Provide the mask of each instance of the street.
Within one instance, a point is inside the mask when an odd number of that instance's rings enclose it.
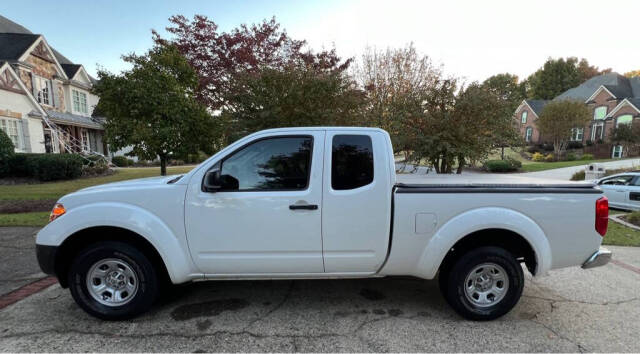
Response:
[[[0,310],[0,351],[90,351],[107,352],[130,351],[194,352],[203,351],[378,351],[555,351],[640,351],[636,336],[640,329],[640,248],[610,247],[614,253],[614,261],[606,266],[590,270],[571,268],[553,271],[547,276],[533,278],[528,274],[523,297],[513,311],[496,321],[480,323],[463,320],[448,307],[440,295],[437,282],[410,278],[394,278],[335,280],[245,281],[202,282],[173,287],[165,293],[150,313],[134,320],[122,322],[104,322],[88,316],[74,303],[68,291],[56,284]],[[7,228],[1,230],[0,248],[3,260],[2,294],[6,293],[39,277],[33,249],[34,228]]]

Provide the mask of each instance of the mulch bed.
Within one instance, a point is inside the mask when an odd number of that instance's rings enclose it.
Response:
[[[55,199],[48,199],[46,200],[10,200],[0,201],[0,214],[20,213],[31,212],[35,212],[50,211],[53,207],[57,200]]]

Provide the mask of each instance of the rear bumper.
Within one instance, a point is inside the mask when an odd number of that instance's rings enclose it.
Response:
[[[582,268],[587,269],[598,267],[606,265],[611,259],[613,253],[609,250],[602,247],[597,251],[583,263]]]
[[[46,274],[55,275],[55,259],[58,247],[54,246],[42,245],[36,244],[36,254],[39,265],[42,271]]]

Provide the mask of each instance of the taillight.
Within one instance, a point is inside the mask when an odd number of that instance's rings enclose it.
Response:
[[[607,231],[609,210],[608,199],[604,196],[596,201],[595,212],[595,229],[601,236],[605,236]]]

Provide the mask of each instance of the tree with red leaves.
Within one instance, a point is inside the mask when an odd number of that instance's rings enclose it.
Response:
[[[256,73],[265,68],[280,70],[292,65],[304,64],[317,70],[340,73],[346,70],[351,63],[351,59],[343,60],[336,54],[335,49],[315,53],[305,49],[306,41],[291,39],[275,19],[265,20],[261,24],[242,25],[228,32],[221,32],[215,22],[202,15],[195,15],[192,21],[181,15],[170,17],[171,26],[165,29],[174,36],[169,40],[161,38],[154,30],[154,40],[159,43],[171,42],[184,56],[200,77],[196,98],[208,106],[211,111],[220,111],[226,106],[225,97],[229,97],[230,90],[238,85],[232,85],[237,75]]]

